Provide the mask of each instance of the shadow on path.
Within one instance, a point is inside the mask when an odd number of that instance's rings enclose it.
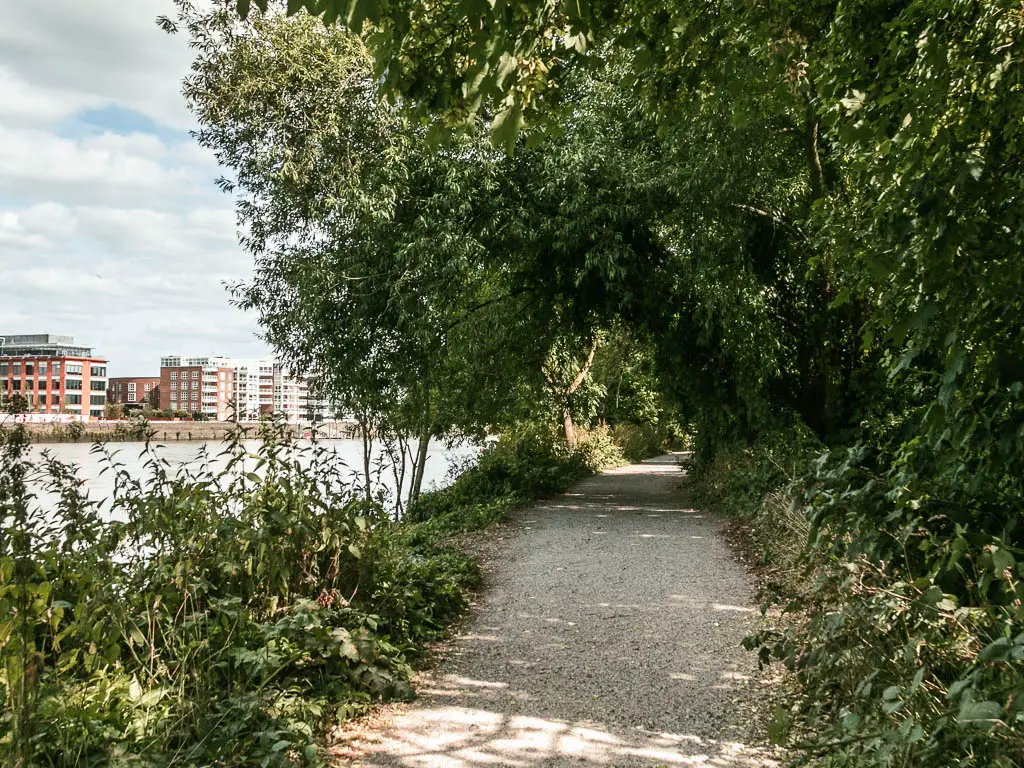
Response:
[[[366,753],[360,765],[435,768],[471,768],[477,766],[774,766],[767,752],[743,744],[753,733],[746,704],[756,683],[756,661],[739,646],[755,621],[750,584],[742,567],[733,560],[715,522],[690,506],[679,486],[681,475],[674,455],[604,473],[516,516],[517,528],[494,567],[490,585],[442,666],[420,688],[420,698],[397,715],[394,722],[359,745]]]

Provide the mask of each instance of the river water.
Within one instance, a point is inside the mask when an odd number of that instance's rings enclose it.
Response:
[[[110,471],[103,471],[109,462],[88,443],[37,444],[31,449],[36,458],[45,452],[62,461],[77,466],[77,476],[82,480],[90,498],[103,504],[113,494],[114,478]],[[467,443],[448,447],[438,441],[430,446],[424,474],[423,489],[444,487],[451,481],[450,474],[453,467],[463,467],[479,453],[479,448]],[[180,466],[197,467],[204,452],[209,456],[213,467],[223,466],[226,459],[217,457],[227,445],[222,442],[197,442],[170,442],[156,447],[157,454],[169,463],[171,471]],[[332,451],[351,472],[352,482],[361,488],[363,460],[361,441],[350,439],[319,440],[319,445]],[[149,474],[143,443],[106,443],[108,450],[114,454],[117,462],[135,478],[144,481]],[[383,471],[376,473],[376,479],[390,491],[394,490],[395,483],[392,472],[386,465]],[[255,455],[238,468],[248,473],[257,469]],[[241,441],[246,450],[254,454],[261,444],[258,440]],[[374,453],[373,462],[376,466],[382,458],[379,446]],[[309,441],[298,440],[295,445],[299,449],[310,446]]]

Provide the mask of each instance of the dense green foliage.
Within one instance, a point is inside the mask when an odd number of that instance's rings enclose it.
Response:
[[[430,176],[459,171],[448,146],[476,147],[481,183],[459,185],[437,209],[423,208],[422,225],[472,242],[481,263],[519,298],[515,347],[527,362],[579,358],[592,339],[623,329],[652,360],[666,405],[696,427],[697,475],[709,498],[771,526],[790,500],[806,522],[802,530],[787,511],[786,529],[807,532],[806,552],[788,561],[789,591],[805,617],[776,637],[761,637],[763,657],[784,659],[801,685],[780,712],[775,735],[803,748],[797,756],[826,765],[1015,765],[1024,762],[1024,571],[1024,428],[1023,177],[1019,168],[1024,128],[1024,18],[1018,0],[861,0],[581,3],[379,0],[290,2],[362,36],[390,109],[433,139],[423,146],[440,165]],[[598,413],[608,406],[605,392],[569,405]],[[429,115],[462,127],[446,140]],[[482,137],[488,132],[510,155],[490,154]],[[646,371],[626,353],[621,370]],[[467,356],[470,370],[482,370],[481,358]]]
[[[649,343],[609,320],[608,305],[620,302],[610,284],[622,270],[614,264],[623,247],[621,222],[642,216],[647,199],[635,193],[643,180],[631,156],[606,157],[607,135],[624,109],[621,95],[604,88],[591,112],[606,104],[616,111],[600,122],[583,121],[558,149],[511,159],[491,148],[481,122],[458,134],[446,134],[415,120],[377,94],[369,52],[361,41],[304,16],[257,15],[243,25],[224,9],[203,13],[182,2],[180,19],[198,54],[185,84],[185,96],[200,122],[198,141],[215,152],[227,175],[220,185],[235,194],[244,243],[257,262],[253,279],[234,288],[238,304],[258,312],[267,340],[297,369],[315,373],[323,392],[404,457],[416,440],[410,501],[418,496],[423,458],[430,439],[498,431],[527,421],[559,420],[571,449],[577,422],[655,421],[670,415],[660,399]],[[587,179],[593,200],[577,200],[581,170],[592,167]],[[615,408],[610,414],[602,402],[615,380]],[[583,249],[577,240],[583,233],[592,242]],[[590,374],[593,365],[601,367],[602,380]]]

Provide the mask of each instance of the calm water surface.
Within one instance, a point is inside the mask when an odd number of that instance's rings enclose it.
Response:
[[[107,465],[107,460],[95,452],[91,443],[58,443],[33,446],[33,454],[38,455],[45,451],[65,462],[75,465],[91,499],[101,501],[111,496],[114,484],[112,473],[102,471]],[[454,467],[462,467],[479,453],[479,449],[468,443],[449,448],[437,441],[429,449],[423,484],[424,490],[446,486],[450,480],[450,470]],[[213,466],[222,465],[225,459],[215,459],[227,445],[222,442],[171,442],[159,445],[155,450],[174,467],[184,465],[196,467],[204,451],[211,457]],[[319,440],[320,445],[334,452],[343,464],[350,469],[353,482],[362,483],[362,442],[354,439]],[[144,481],[148,474],[142,443],[107,443],[108,449],[116,455],[116,460],[133,476]],[[379,474],[379,481],[392,491],[395,484],[390,468]],[[248,451],[255,453],[261,443],[257,440],[242,441]],[[255,470],[256,459],[246,460],[243,472]],[[297,441],[298,447],[309,446],[309,441]],[[379,447],[375,452],[374,460],[382,458]]]

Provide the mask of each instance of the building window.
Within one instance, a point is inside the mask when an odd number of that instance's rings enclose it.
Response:
[[[30,362],[25,362],[25,375],[34,375],[34,363]]]
[[[70,390],[81,390],[82,386],[82,381],[78,379],[69,379],[65,381],[65,389]]]
[[[198,381],[193,381],[191,386],[193,390],[197,390],[199,385]]]
[[[68,405],[80,405],[82,401],[81,395],[75,394],[68,394],[65,398],[65,403]]]
[[[194,379],[198,379],[199,377],[199,372],[197,371],[192,371],[192,378]]]
[[[133,394],[136,390],[136,383],[134,382],[129,382],[128,385],[128,392]]]
[[[106,377],[106,366],[99,366],[93,365],[90,370],[91,376],[100,377]]]
[[[177,382],[173,381],[170,383],[170,387],[171,391],[176,391],[177,389]]]
[[[90,395],[90,405],[104,405],[106,401],[104,395]]]
[[[102,418],[103,414],[103,409],[90,409],[90,416],[96,418]]]
[[[39,394],[38,397],[38,401],[39,405],[46,405],[47,403],[47,396],[44,394]]]
[[[51,401],[54,406],[59,406],[60,404],[60,395],[58,394],[53,394],[51,398]]]
[[[82,364],[78,363],[67,363],[65,367],[66,374],[81,374],[83,369]]]
[[[47,372],[47,367],[48,365],[46,361],[42,361],[38,363],[38,372],[40,376],[45,376]]]
[[[9,372],[9,364],[6,362],[0,362],[0,377],[6,377]]]
[[[11,382],[12,384],[13,390],[18,391],[22,390],[21,389],[21,385],[22,383],[20,379],[15,379]]]
[[[26,379],[25,383],[26,387],[26,390],[30,390],[28,391],[34,390],[34,380],[32,379]]]
[[[55,378],[59,378],[61,371],[61,363],[55,361],[52,366],[51,375]]]
[[[90,381],[90,388],[95,391],[106,391],[106,383],[102,381]]]
[[[176,371],[172,371],[170,374],[170,380],[175,381],[173,380],[177,380],[178,376]]]
[[[144,386],[144,392],[148,394],[151,390],[151,384],[149,383],[145,383]]]
[[[12,365],[12,374],[16,376],[21,376],[21,362],[13,362]]]

